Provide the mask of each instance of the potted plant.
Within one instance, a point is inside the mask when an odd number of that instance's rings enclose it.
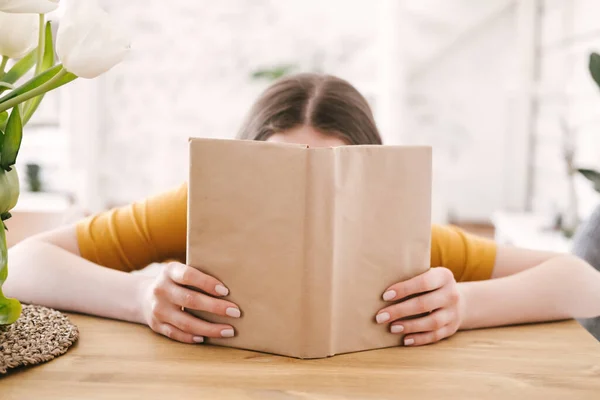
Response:
[[[589,56],[589,63],[588,67],[590,74],[596,84],[600,89],[600,55],[594,52]],[[594,189],[598,192],[600,192],[600,172],[593,169],[580,168],[576,170],[591,182],[592,182]]]
[[[59,7],[59,0],[0,0],[0,235],[0,325],[12,324],[20,317],[21,305],[16,299],[5,298],[1,288],[8,275],[8,255],[4,222],[11,217],[10,211],[17,203],[20,191],[19,180],[15,166],[23,135],[23,129],[37,109],[45,94],[79,78],[92,79],[109,70],[123,59],[129,48],[128,38],[121,34],[112,20],[93,0],[69,0],[56,35],[56,53],[60,61],[57,65],[51,23],[46,21],[45,15]],[[23,77],[33,70],[33,76],[27,80]],[[7,69],[10,59],[17,61]]]

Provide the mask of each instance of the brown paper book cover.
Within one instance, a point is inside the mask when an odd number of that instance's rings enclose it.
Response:
[[[388,324],[378,325],[375,321],[375,313],[387,304],[382,301],[382,293],[391,284],[408,279],[426,271],[430,262],[431,210],[431,148],[416,146],[345,146],[333,148],[311,148],[301,145],[248,141],[209,139],[190,139],[187,264],[223,281],[230,290],[228,299],[239,305],[242,311],[241,319],[224,318],[198,311],[188,310],[207,321],[233,324],[237,335],[230,339],[209,339],[208,343],[302,358],[319,358],[337,354],[400,345],[402,336],[390,333]]]

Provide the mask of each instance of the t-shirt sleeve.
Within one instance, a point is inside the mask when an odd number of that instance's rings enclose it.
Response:
[[[468,233],[456,227],[450,226],[433,225],[432,230],[431,255],[431,267],[444,267],[450,269],[453,273],[456,281],[468,281],[485,280],[491,278],[496,258],[497,246],[494,241]]]
[[[124,271],[138,270],[152,263],[173,260],[185,262],[187,219],[187,184],[175,189],[126,206],[117,208],[97,214],[79,222],[76,227],[78,243],[81,256],[88,260],[103,266]],[[443,266],[451,270],[457,281],[485,280],[490,278],[494,267],[497,247],[493,241],[467,233],[457,227],[433,225],[432,230],[431,255],[431,267]]]
[[[187,203],[187,185],[183,185],[177,189],[145,199],[145,200],[97,214],[79,222],[76,227],[78,244],[82,257],[97,264],[114,269],[126,271],[138,270],[154,262],[163,262],[169,260],[185,261],[186,245]]]

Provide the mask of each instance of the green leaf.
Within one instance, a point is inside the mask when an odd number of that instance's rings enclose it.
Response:
[[[19,109],[16,105],[12,110],[9,118],[7,124],[3,142],[3,146],[0,155],[0,167],[7,171],[10,171],[15,163],[20,147],[22,139],[23,127]]]
[[[278,65],[280,66],[275,66],[271,68],[262,68],[255,71],[251,75],[253,79],[264,79],[270,81],[276,80],[290,73],[295,69],[295,65]]]
[[[588,169],[577,169],[577,171],[583,175],[586,178],[593,183],[594,189],[599,192],[600,192],[600,173],[594,170]]]
[[[0,113],[0,128],[5,125],[8,119],[8,112],[6,111]]]
[[[45,29],[45,41],[44,54],[42,62],[42,70],[46,70],[53,66],[55,61],[55,56],[54,58],[55,53],[52,38],[52,30],[51,23],[47,21]]]
[[[30,91],[42,85],[50,80],[62,70],[62,64],[58,64],[36,76],[15,89],[8,94],[0,98],[0,104],[1,104],[20,95]],[[53,90],[76,79],[78,77],[71,73],[67,72],[62,78],[54,83],[47,91]]]
[[[5,231],[1,229],[5,222],[0,223],[0,325],[8,325],[13,323],[18,319],[21,314],[22,308],[20,303],[15,299],[6,298],[3,294],[1,289],[3,284],[6,280],[8,275],[8,252]]]
[[[26,82],[12,91],[8,94],[0,98],[0,104],[2,103],[32,90],[47,82],[55,76],[61,70],[62,66],[57,64],[56,66],[42,73]]]
[[[594,52],[590,54],[589,61],[589,70],[591,75],[593,79],[600,88],[600,55]]]
[[[10,70],[3,76],[2,81],[11,84],[13,84],[19,80],[23,76],[35,65],[36,59],[36,49],[31,51],[12,66]]]
[[[45,71],[51,68],[54,64],[54,49],[52,41],[52,34],[51,23],[47,21],[45,29],[45,43],[44,54],[41,67],[41,71]],[[30,100],[26,103],[26,109],[23,116],[23,124],[27,124],[30,119],[39,106],[43,99],[44,95],[40,95]]]

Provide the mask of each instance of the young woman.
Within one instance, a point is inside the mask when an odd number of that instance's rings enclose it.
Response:
[[[240,317],[240,306],[227,300],[227,284],[185,265],[187,185],[136,203],[99,214],[68,227],[59,229],[29,239],[10,249],[11,275],[5,286],[5,293],[24,302],[146,324],[156,332],[182,342],[199,343],[206,337],[230,337],[235,335],[235,319]],[[390,334],[405,333],[404,345],[422,345],[435,342],[452,335],[458,330],[521,323],[600,315],[600,273],[578,258],[568,255],[497,246],[494,242],[468,234],[454,227],[432,226],[431,270],[419,276],[382,289],[381,297],[390,304],[372,316],[377,323],[389,325]],[[307,144],[316,147],[382,143],[366,99],[346,81],[326,75],[303,74],[280,80],[265,91],[252,108],[239,136],[244,139]],[[183,307],[231,317],[231,324],[212,324],[182,311]],[[157,277],[128,273],[154,262],[169,262]],[[204,293],[191,290],[187,287],[200,288]],[[407,317],[426,314],[413,320]]]

